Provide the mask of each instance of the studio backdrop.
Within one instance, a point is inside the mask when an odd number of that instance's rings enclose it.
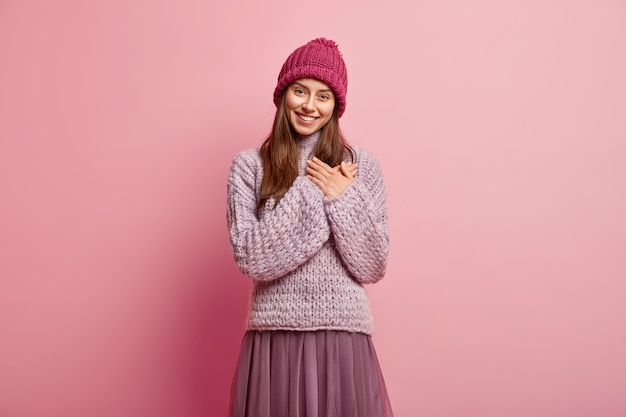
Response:
[[[35,1],[1,0],[0,11],[0,417],[226,417],[232,376],[243,332],[251,282],[237,271],[230,251],[226,221],[226,176],[233,157],[243,149],[259,146],[270,130],[275,108],[271,98],[280,66],[293,49],[320,35],[337,41],[350,73],[346,108],[340,123],[348,141],[373,152],[381,162],[387,188],[392,249],[386,278],[368,288],[376,321],[375,341],[396,417],[622,417],[626,415],[626,78],[626,3],[619,1],[327,1],[213,1],[79,0]]]

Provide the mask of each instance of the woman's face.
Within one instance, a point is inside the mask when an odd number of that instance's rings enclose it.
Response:
[[[335,105],[335,97],[329,86],[322,82],[315,79],[307,78],[303,78],[293,82],[286,88],[284,104],[286,113],[289,121],[294,130],[299,134],[304,136],[313,134],[322,128],[332,117]]]

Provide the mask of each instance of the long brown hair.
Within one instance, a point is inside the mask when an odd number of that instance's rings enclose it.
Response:
[[[274,198],[277,203],[287,192],[299,174],[298,164],[299,160],[298,135],[290,124],[284,106],[284,90],[275,115],[272,131],[259,148],[263,166],[263,177],[261,185],[258,208],[262,208],[270,198]],[[333,167],[338,165],[349,155],[351,162],[356,162],[356,157],[354,151],[347,143],[340,129],[337,114],[337,104],[330,119],[320,130],[320,136],[313,152],[316,157]]]

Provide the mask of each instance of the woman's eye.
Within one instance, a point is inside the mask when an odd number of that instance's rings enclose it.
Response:
[[[303,95],[304,94],[304,90],[299,88],[295,88],[297,89],[294,89],[295,94],[299,95]]]
[[[320,95],[320,97],[322,100],[326,100],[330,99],[330,96],[327,94],[324,94]]]

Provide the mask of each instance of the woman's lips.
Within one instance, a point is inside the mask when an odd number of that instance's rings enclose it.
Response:
[[[305,115],[298,113],[296,113],[299,119],[306,123],[311,123],[318,119],[318,117],[311,116]]]

